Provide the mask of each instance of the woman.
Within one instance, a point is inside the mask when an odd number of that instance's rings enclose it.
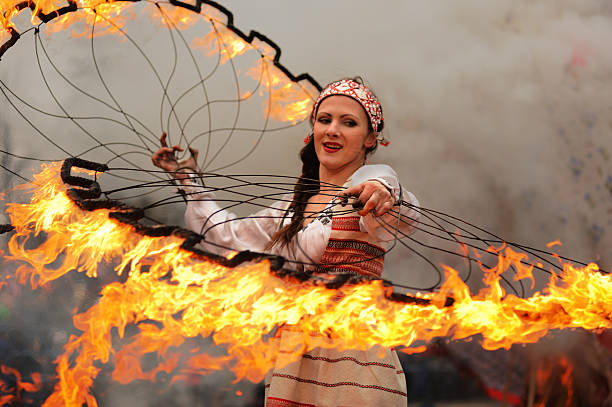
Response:
[[[179,164],[174,157],[175,151],[183,151],[180,146],[168,147],[162,135],[162,148],[151,157],[155,165],[172,173],[183,184],[189,198],[185,218],[188,228],[201,234],[206,229],[206,241],[215,242],[204,249],[223,253],[219,246],[240,250],[265,251],[283,256],[310,271],[332,273],[346,272],[380,276],[383,270],[383,257],[386,245],[395,237],[397,227],[405,234],[411,226],[404,219],[415,219],[415,212],[402,205],[402,221],[391,210],[400,198],[418,206],[415,196],[401,188],[395,172],[387,165],[365,165],[366,157],[377,148],[383,124],[382,108],[374,94],[357,79],[341,79],[327,86],[314,103],[311,119],[313,130],[300,154],[303,165],[302,173],[291,196],[249,218],[233,221],[234,215],[220,208],[215,202],[213,193],[204,191],[190,177],[197,169],[197,150],[191,149],[191,158]],[[395,351],[378,347],[365,351],[337,351],[333,349],[316,348],[304,354],[300,360],[289,364],[281,360],[283,343],[293,343],[291,326],[277,329],[275,340],[279,348],[276,367],[266,377],[266,406],[406,406],[406,387],[404,375]],[[357,196],[359,211],[338,210],[338,201],[349,196]]]

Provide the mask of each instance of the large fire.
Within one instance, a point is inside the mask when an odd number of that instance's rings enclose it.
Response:
[[[180,379],[184,375],[228,368],[238,377],[258,382],[276,361],[275,341],[268,336],[276,327],[290,323],[297,332],[293,349],[283,355],[282,363],[289,363],[315,346],[363,349],[379,344],[385,347],[403,346],[419,351],[418,343],[437,337],[464,338],[480,334],[484,349],[509,348],[512,344],[534,342],[543,337],[549,330],[581,327],[587,329],[611,328],[612,302],[610,298],[612,283],[610,276],[599,273],[595,263],[582,268],[565,265],[561,278],[552,278],[546,289],[525,300],[504,292],[499,277],[511,264],[522,265],[521,278],[532,278],[526,256],[498,248],[499,262],[497,267],[485,270],[486,288],[472,295],[455,270],[445,266],[446,279],[439,293],[419,295],[431,301],[427,305],[397,302],[389,299],[389,289],[379,280],[334,289],[290,278],[281,278],[271,272],[269,261],[250,262],[233,268],[225,267],[181,247],[185,239],[177,235],[162,237],[142,236],[134,226],[109,218],[110,209],[82,210],[67,194],[67,187],[59,177],[60,165],[46,165],[31,184],[21,187],[32,195],[28,203],[7,205],[15,231],[9,242],[10,259],[22,263],[16,272],[17,280],[37,287],[75,270],[94,278],[103,271],[101,264],[114,264],[114,272],[128,275],[124,283],[113,282],[103,288],[98,302],[85,312],[74,316],[73,323],[82,333],[70,338],[57,362],[58,384],[45,406],[66,406],[97,405],[89,392],[101,364],[112,362],[114,379],[122,383],[137,379],[153,379],[161,370]],[[220,356],[212,356],[195,349],[190,352],[177,351],[187,338],[210,337],[227,352]],[[156,351],[160,362],[155,369],[146,371],[140,364],[142,356]],[[27,242],[43,232],[46,236],[44,242],[32,249]],[[125,336],[127,326],[136,328],[137,334]],[[115,344],[113,331],[121,338],[121,347]],[[443,305],[450,296],[455,300],[451,307]]]

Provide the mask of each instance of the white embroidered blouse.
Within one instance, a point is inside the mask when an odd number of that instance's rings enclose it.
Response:
[[[236,215],[229,211],[221,208],[215,200],[215,194],[192,181],[183,181],[188,202],[185,214],[185,221],[187,228],[197,233],[205,233],[205,240],[214,244],[202,243],[203,249],[217,254],[226,255],[233,250],[239,251],[246,250],[262,252],[272,236],[279,228],[279,222],[288,223],[292,217],[282,218],[291,201],[291,194],[287,194],[279,201],[245,219],[236,219]],[[328,243],[331,231],[330,212],[334,205],[332,200],[325,211],[298,233],[289,245],[277,245],[266,251],[272,254],[283,256],[291,262],[285,266],[295,268],[291,263],[313,265],[318,263]],[[418,217],[418,211],[408,206],[400,206],[401,219],[389,212],[378,219],[371,213],[360,218],[360,230],[367,233],[383,245],[412,232],[412,226]],[[344,186],[357,185],[366,181],[376,180],[384,184],[392,193],[397,201],[401,199],[415,206],[419,205],[415,195],[401,187],[396,173],[389,165],[363,165],[350,178]],[[396,228],[401,232],[396,234]]]

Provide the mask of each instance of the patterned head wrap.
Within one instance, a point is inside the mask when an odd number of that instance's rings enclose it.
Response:
[[[312,114],[312,120],[316,115],[320,104],[322,100],[329,96],[336,95],[344,95],[350,97],[360,103],[368,115],[371,125],[375,132],[379,131],[383,119],[381,106],[379,102],[372,92],[365,86],[351,79],[342,79],[327,86],[320,94],[314,104]]]

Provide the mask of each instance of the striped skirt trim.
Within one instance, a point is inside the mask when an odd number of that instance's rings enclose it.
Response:
[[[287,374],[278,373],[274,373],[272,377],[282,378],[308,384],[330,388],[338,387],[343,386],[350,386],[359,388],[363,389],[378,390],[387,392],[399,395],[407,398],[407,393],[399,390],[378,385],[371,385],[345,381],[333,383],[328,383]]]
[[[361,366],[375,366],[393,369],[396,369],[396,366],[391,364],[379,362],[361,361],[355,358],[351,357],[330,358],[324,357],[317,357],[307,354],[302,355],[302,357],[307,359],[326,362],[331,363],[336,363],[346,361],[350,361]]]

